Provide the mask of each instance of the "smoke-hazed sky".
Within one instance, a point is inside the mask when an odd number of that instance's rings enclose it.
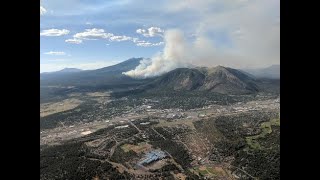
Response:
[[[263,67],[280,63],[280,0],[174,0],[151,1],[143,0],[111,0],[107,1],[99,0],[71,0],[67,1],[57,0],[42,0],[40,10],[41,17],[40,26],[41,45],[40,54],[41,72],[58,70],[67,67],[73,67],[85,69],[94,69],[113,64],[134,57],[143,57],[150,58],[142,61],[139,67],[125,74],[143,77],[157,75],[178,67],[185,67],[191,64],[198,66],[211,66],[220,65],[240,68]]]

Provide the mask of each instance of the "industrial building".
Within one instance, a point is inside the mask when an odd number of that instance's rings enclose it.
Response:
[[[145,159],[144,159],[137,164],[141,165],[147,165],[155,161],[160,160],[168,156],[167,155],[165,152],[159,150],[156,150],[148,152],[145,156]]]

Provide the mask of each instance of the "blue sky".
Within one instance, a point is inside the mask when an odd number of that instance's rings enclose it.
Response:
[[[56,71],[68,67],[74,67],[84,69],[95,69],[114,64],[133,57],[152,57],[163,50],[165,45],[164,34],[168,29],[178,29],[182,31],[186,40],[191,43],[200,37],[205,37],[213,44],[218,54],[222,54],[218,60],[212,60],[213,65],[222,64],[236,66],[240,64],[246,67],[251,66],[263,66],[280,62],[280,37],[280,13],[278,0],[191,0],[187,1],[181,0],[172,1],[168,0],[150,1],[144,0],[43,0],[40,3],[40,72]]]

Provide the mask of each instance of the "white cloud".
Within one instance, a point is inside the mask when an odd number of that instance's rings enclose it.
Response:
[[[51,51],[47,52],[43,53],[43,54],[50,55],[66,55],[66,53],[61,51]]]
[[[77,33],[73,36],[75,39],[90,40],[104,39],[108,39],[110,37],[114,35],[111,33],[107,33],[102,29],[92,28],[94,29],[87,29],[83,32],[79,33]]]
[[[102,29],[92,28],[94,29],[87,29],[83,32],[78,33],[74,34],[72,39],[68,39],[64,41],[68,43],[78,44],[82,43],[85,40],[96,40],[100,39],[105,40],[109,40],[110,42],[114,42],[131,41],[137,45],[138,46],[146,47],[155,46],[159,46],[164,44],[164,42],[153,43],[143,40],[138,39],[140,38],[135,38],[123,35],[115,35],[112,33],[105,32],[105,31],[106,30]],[[148,29],[148,33],[152,36],[154,36],[157,32],[161,32],[163,31],[153,27]]]
[[[147,33],[146,32],[146,30],[144,29],[138,29],[137,28],[136,33],[141,34]]]
[[[152,46],[152,43],[148,42],[140,42],[135,45],[140,46],[147,47]]]
[[[66,39],[65,42],[73,44],[81,44],[82,42],[82,40],[81,39],[77,39],[73,38],[75,39]]]
[[[143,43],[147,41],[141,40],[138,39],[140,38],[132,38],[132,41],[135,43]]]
[[[154,37],[156,35],[162,35],[163,32],[164,34],[164,30],[160,29],[162,28],[156,27],[151,27],[148,29],[149,35],[150,37]]]
[[[164,42],[152,43],[144,41],[143,42],[139,42],[135,44],[138,46],[147,47],[155,46],[159,46],[164,44]]]
[[[164,45],[164,42],[157,42],[159,43],[154,43],[154,46],[157,46]]]
[[[132,41],[138,46],[144,47],[159,46],[164,44],[164,42],[152,43],[144,40],[140,40],[137,38],[132,38]]]
[[[147,29],[138,29],[137,28],[136,33],[141,34],[146,37],[153,37],[158,35],[159,36],[163,36],[164,30],[160,29],[162,28],[156,27],[151,27]]]
[[[43,15],[47,13],[47,10],[42,6],[40,6],[40,15]]]
[[[110,39],[110,41],[117,41],[118,42],[123,41],[127,41],[133,39],[131,37],[125,36],[111,36]]]
[[[93,23],[89,22],[84,23],[87,25],[93,25]]]
[[[56,29],[46,29],[48,30],[44,30],[40,32],[40,36],[61,36],[69,34],[70,31],[66,29],[60,29],[62,30]]]
[[[135,40],[138,38],[134,38],[123,35],[115,35],[112,33],[106,33],[104,29],[100,29],[94,28],[92,29],[87,29],[83,32],[77,33],[74,35],[73,34],[73,39],[68,39],[64,42],[70,43],[79,44],[83,42],[83,40],[96,40],[101,39],[106,40],[119,42],[124,41],[129,41],[135,39]]]

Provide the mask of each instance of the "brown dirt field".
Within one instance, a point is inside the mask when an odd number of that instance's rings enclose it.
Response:
[[[144,143],[139,143],[138,145],[126,144],[120,147],[126,152],[127,152],[131,150],[132,150],[137,153],[145,152],[146,151],[150,149],[151,149],[152,146],[150,144]]]
[[[181,173],[177,173],[179,174],[174,174],[175,179],[181,180],[185,180],[186,179],[186,175],[185,175]]]
[[[148,169],[159,169],[163,167],[163,166],[167,164],[167,160],[165,159],[161,159],[163,160],[160,160],[156,162],[151,164],[152,165],[147,166]]]
[[[104,142],[105,139],[97,139],[92,141],[86,142],[85,141],[85,145],[89,147],[97,147],[103,142]]]
[[[207,156],[207,154],[206,154],[208,151],[209,150],[207,142],[204,138],[203,140],[196,132],[194,133],[190,133],[183,137],[182,136],[182,140],[187,146],[191,152],[190,152],[191,154],[201,158],[203,158]]]
[[[110,96],[110,92],[89,92],[91,93],[86,93],[87,96],[94,97],[109,97]]]

